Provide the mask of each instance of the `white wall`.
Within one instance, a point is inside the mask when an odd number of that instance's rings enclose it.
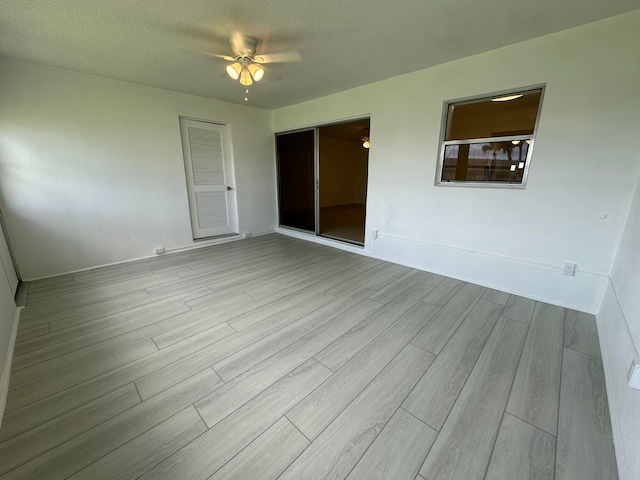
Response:
[[[636,346],[640,346],[640,182],[638,182],[628,215],[627,221],[620,241],[611,272],[611,280],[621,304],[622,309],[629,323],[629,330]],[[640,163],[640,154],[637,154],[636,161]],[[638,150],[640,152],[640,142],[637,142]]]
[[[597,318],[600,341],[607,383],[607,390],[612,419],[612,426],[616,443],[617,460],[621,479],[640,479],[640,391],[628,386],[626,372],[635,356],[640,361],[640,184],[639,181],[629,213],[628,218],[616,255],[602,306]],[[636,158],[640,163],[640,154]]]
[[[371,115],[367,228],[379,228],[380,236],[375,242],[367,235],[365,250],[377,256],[584,311],[596,312],[600,306],[616,246],[640,169],[636,154],[640,129],[640,96],[636,93],[640,71],[636,48],[640,41],[640,11],[606,20],[278,110],[273,113],[274,131],[283,131],[315,124]],[[434,186],[443,101],[542,83],[547,86],[526,190]],[[562,276],[560,268],[565,260],[579,264],[576,277]]]
[[[28,64],[0,61],[0,201],[18,264],[24,277],[30,279],[151,255],[153,247],[177,248],[193,244],[178,121],[180,115],[230,124],[235,164],[240,232],[264,233],[275,229],[274,146],[270,111]]]

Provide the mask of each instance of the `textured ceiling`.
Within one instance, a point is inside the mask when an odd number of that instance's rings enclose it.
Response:
[[[225,75],[223,60],[207,56],[203,52],[231,53],[227,38],[236,29],[264,40],[258,53],[297,50],[302,56],[302,63],[268,65],[264,80],[249,88],[249,105],[266,108],[282,107],[569,28],[639,8],[638,0],[409,0],[393,1],[385,0],[97,0],[1,0],[0,5],[0,56],[244,104],[245,88]]]

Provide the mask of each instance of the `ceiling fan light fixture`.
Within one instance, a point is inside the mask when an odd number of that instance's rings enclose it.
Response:
[[[226,70],[228,74],[232,79],[237,80],[239,77],[243,68],[241,64],[240,63],[236,61],[236,62],[226,67]]]
[[[252,85],[253,81],[253,80],[249,71],[246,67],[244,68],[243,68],[240,74],[240,83],[245,86],[247,86]]]
[[[248,69],[251,74],[253,78],[256,82],[263,78],[264,74],[264,70],[259,64],[253,63],[248,66]]]
[[[247,87],[261,80],[265,74],[265,70],[262,64],[271,63],[296,62],[301,61],[300,54],[294,51],[255,55],[261,42],[258,38],[236,31],[231,34],[229,39],[231,50],[234,56],[214,53],[207,53],[207,54],[224,60],[230,62],[225,68],[228,75],[234,80],[238,80],[242,86]]]

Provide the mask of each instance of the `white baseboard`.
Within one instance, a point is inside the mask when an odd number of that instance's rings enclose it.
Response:
[[[285,228],[277,228],[275,232],[289,236],[325,245],[461,280],[555,305],[595,314],[600,307],[608,279],[607,274],[578,269],[573,277],[562,275],[561,266],[553,265],[491,253],[411,239],[379,232],[377,239],[367,241],[364,248],[351,245],[346,243]]]
[[[17,336],[18,326],[20,318],[20,314],[23,307],[17,307],[14,317],[8,347],[4,361],[0,379],[0,430],[1,428],[8,393],[14,348]]]
[[[343,250],[368,256],[371,256],[365,248],[355,245],[325,237],[317,236],[312,233],[304,233],[299,231],[286,228],[277,227],[274,233],[277,233],[292,237],[332,247]]]
[[[167,249],[164,253],[138,257],[121,261],[98,265],[90,267],[58,273],[53,275],[49,275],[31,278],[24,278],[23,281],[33,281],[84,272],[106,267],[126,264],[157,257],[167,255],[205,248],[210,246],[227,243],[270,234],[275,233],[274,231],[269,231],[260,233],[242,234],[209,240],[199,241],[191,245]]]
[[[444,245],[379,233],[374,248],[374,257],[420,269],[552,304],[591,313],[597,312],[602,300],[608,276],[600,273],[578,270],[574,276],[562,276],[561,267],[528,260],[453,246]]]

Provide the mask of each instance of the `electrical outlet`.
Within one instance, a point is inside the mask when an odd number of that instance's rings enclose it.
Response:
[[[633,359],[631,367],[629,371],[628,376],[629,385],[634,388],[640,390],[640,360]]]
[[[570,276],[574,276],[575,274],[576,268],[578,266],[574,263],[565,262],[563,265],[562,270],[562,274],[565,275]]]
[[[164,247],[155,247],[153,250],[155,254],[161,254],[165,252],[165,251]]]
[[[378,230],[376,229],[372,229],[371,234],[371,238],[373,239],[377,239],[378,237]]]

